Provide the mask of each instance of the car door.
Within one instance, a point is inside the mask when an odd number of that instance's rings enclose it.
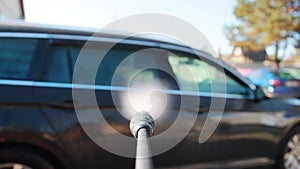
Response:
[[[134,78],[144,81],[151,81],[153,80],[160,81],[165,78],[165,74],[150,68],[140,72],[141,64],[144,60],[151,65],[162,64],[161,60],[157,63],[157,57],[161,56],[156,53],[146,52],[137,54],[122,62],[127,56],[144,48],[133,45],[118,45],[107,54],[99,66],[97,75],[95,79],[95,85],[89,83],[87,76],[90,76],[91,68],[98,54],[105,50],[100,47],[107,42],[97,42],[86,49],[84,63],[77,66],[83,76],[71,80],[75,63],[85,41],[56,39],[52,39],[47,52],[47,59],[43,65],[44,69],[41,74],[40,80],[36,83],[34,91],[34,98],[51,121],[61,141],[61,148],[64,149],[71,162],[78,168],[134,168],[134,159],[116,155],[103,149],[95,143],[98,142],[91,139],[85,132],[81,126],[75,112],[72,94],[72,87],[81,90],[95,90],[95,95],[98,103],[97,107],[85,107],[86,110],[90,109],[95,110],[99,108],[110,126],[123,135],[131,136],[128,125],[130,121],[120,113],[116,106],[112,97],[114,91],[117,95],[123,91],[128,83],[128,78],[134,73],[139,72]],[[175,154],[180,154],[176,148],[167,153],[154,158],[155,165],[159,167],[178,167],[179,157]],[[115,135],[106,131],[104,126],[94,118],[87,118],[84,123],[89,125],[96,133],[102,134],[100,139],[113,139]],[[117,81],[112,82],[112,77],[114,76],[117,66],[121,72],[117,76]],[[141,61],[140,58],[146,59]]]
[[[42,59],[41,54],[45,47],[46,41],[43,36],[36,36],[33,34],[28,35],[20,33],[2,33],[0,39],[0,112],[0,120],[2,140],[8,141],[12,138],[12,141],[23,140],[24,143],[32,138],[28,137],[34,133],[39,137],[43,133],[52,135],[52,128],[39,110],[33,99],[32,92],[34,81],[37,77],[39,66],[35,63],[39,63]],[[21,139],[18,137],[20,128],[24,137]],[[7,134],[3,133],[7,132]]]
[[[210,59],[193,57],[186,54],[182,54],[177,56],[169,55],[169,61],[176,76],[179,83],[186,86],[190,83],[195,83],[199,86],[200,107],[197,121],[189,134],[186,138],[182,160],[182,168],[187,168],[191,167],[200,168],[238,168],[244,166],[255,166],[266,165],[274,163],[271,159],[269,154],[274,154],[276,135],[276,123],[280,120],[270,111],[268,112],[258,108],[259,103],[253,99],[253,92],[248,85],[221,65],[216,64],[217,60],[214,62]],[[212,135],[203,143],[198,142],[201,132],[208,132],[202,122],[209,119],[211,123],[216,122],[217,126]],[[194,76],[194,79],[190,78],[186,78],[186,74],[183,74],[178,70],[183,66],[187,67]],[[209,109],[215,109],[213,103],[220,98],[222,106],[209,114]],[[194,89],[185,88],[186,91],[193,91]],[[186,163],[187,160],[194,165]]]
[[[225,97],[230,95],[230,92],[234,95],[240,92],[247,92],[245,86],[239,86],[233,82],[231,82],[235,87],[234,91],[228,91],[222,81],[227,79],[225,74],[223,68],[205,58],[201,59],[197,56],[181,52],[174,53],[176,54],[169,53],[168,60],[176,77],[177,81],[181,87],[182,96],[196,97],[200,98],[197,113],[197,120],[186,137],[183,142],[183,151],[181,155],[181,168],[189,168],[222,167],[220,164],[224,159],[225,154],[221,153],[224,149],[224,141],[226,138],[226,134],[227,126],[221,118],[223,109],[226,105],[226,101]],[[230,106],[241,106],[245,103],[241,99],[240,102],[234,103]],[[205,124],[207,120],[207,124]]]
[[[67,40],[59,38],[49,40],[49,45],[46,54],[46,59],[43,65],[43,69],[41,72],[39,80],[35,82],[35,85],[33,93],[35,101],[51,122],[55,130],[60,141],[60,148],[64,151],[66,161],[70,161],[74,169],[75,168],[98,168],[102,167],[107,168],[117,168],[123,165],[128,166],[132,166],[132,160],[114,155],[102,149],[90,139],[81,126],[77,117],[74,107],[72,95],[72,87],[73,89],[72,78],[73,70],[75,62],[84,43],[84,41],[74,40]],[[109,87],[101,87],[95,93],[100,93],[101,98],[105,98],[108,100],[102,105],[98,105],[108,108],[109,112],[107,114],[115,117],[116,111],[112,106],[112,104],[109,100],[110,96]],[[98,124],[93,118],[86,122],[94,127],[92,128],[98,129],[100,124]],[[83,89],[86,90],[94,90],[93,86],[87,84]],[[93,49],[94,53],[98,49]],[[92,107],[92,109],[96,109],[98,107]],[[102,159],[110,159],[108,160],[100,160]],[[114,162],[119,160],[119,163]],[[88,70],[88,63],[86,67]]]

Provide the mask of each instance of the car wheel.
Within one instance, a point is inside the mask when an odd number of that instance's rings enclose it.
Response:
[[[0,165],[0,169],[32,169],[32,168],[25,165],[24,164],[14,163],[6,162],[8,163],[1,163]]]
[[[289,133],[286,138],[282,147],[280,151],[279,168],[284,169],[298,169],[300,166],[300,127],[297,127]]]
[[[9,148],[1,149],[0,147],[0,169],[54,169],[53,165],[48,161],[40,154],[33,151],[29,149]]]

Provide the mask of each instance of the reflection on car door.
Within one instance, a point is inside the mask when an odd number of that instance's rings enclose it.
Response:
[[[276,104],[272,103],[272,100],[260,102],[256,102],[252,100],[247,99],[242,107],[227,107],[224,111],[223,117],[223,121],[227,124],[226,135],[226,140],[224,143],[224,160],[233,161],[243,161],[245,166],[250,166],[271,165],[275,164],[274,160],[270,160],[277,158],[273,155],[277,153],[278,147],[276,147],[279,141],[276,135],[284,130],[280,124],[283,119],[281,113],[279,112],[280,108],[272,108],[274,107],[281,106]],[[239,99],[227,99],[227,102],[239,102]],[[262,106],[265,107],[267,106],[270,111],[265,111],[265,108],[262,109]]]
[[[181,168],[189,168],[216,167],[219,165],[215,165],[222,161],[223,157],[222,151],[225,137],[224,127],[223,127],[222,121],[210,137],[203,143],[199,142],[199,137],[202,131],[210,109],[212,104],[211,93],[211,83],[210,76],[218,75],[216,71],[213,67],[208,67],[211,65],[204,65],[205,63],[193,56],[183,53],[179,53],[175,55],[171,54],[167,57],[170,64],[178,82],[181,88],[181,92],[183,96],[188,97],[195,97],[195,99],[200,98],[200,102],[198,105],[198,114],[197,119],[194,125],[191,130],[188,134],[184,139],[182,143]],[[220,113],[216,108],[210,115],[211,120],[217,119],[220,117]],[[192,113],[196,113],[194,112],[186,112],[187,114]],[[223,90],[218,88],[215,90]],[[191,96],[190,93],[195,93]],[[218,82],[216,85],[220,85]],[[203,132],[209,132],[208,130]]]
[[[214,64],[200,60],[195,57],[194,58],[181,55],[183,57],[177,57],[170,54],[169,60],[173,70],[177,77],[179,83],[187,86],[191,83],[197,84],[199,88],[200,104],[198,122],[186,138],[186,143],[184,149],[184,155],[183,159],[192,160],[186,164],[193,163],[196,165],[186,167],[210,167],[214,168],[217,167],[232,168],[241,167],[242,165],[251,166],[257,166],[272,163],[267,157],[268,153],[277,149],[274,146],[275,135],[269,133],[271,129],[268,125],[263,124],[262,120],[270,119],[270,123],[274,123],[272,113],[260,112],[254,108],[257,103],[250,98],[250,91],[249,87],[241,82],[238,78]],[[207,117],[208,108],[216,109],[210,105],[212,105],[211,99],[224,99],[224,107],[211,114],[209,119],[218,119],[218,115],[222,114],[222,118],[219,123],[217,128],[207,141],[201,144],[197,142],[200,132],[206,132],[203,127],[203,122]],[[186,74],[178,70],[182,67],[186,67],[195,78],[185,78]],[[193,88],[186,87],[184,90],[189,91],[194,91]],[[222,73],[225,78],[221,78]],[[253,151],[254,148],[258,150]]]

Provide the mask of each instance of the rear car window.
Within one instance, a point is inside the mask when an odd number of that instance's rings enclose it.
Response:
[[[0,38],[0,78],[3,79],[27,79],[30,67],[31,62],[36,49],[38,40],[36,39],[31,39],[11,38]]]

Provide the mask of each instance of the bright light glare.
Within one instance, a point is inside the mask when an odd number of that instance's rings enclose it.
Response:
[[[149,113],[155,119],[159,118],[163,113],[166,108],[167,104],[167,97],[163,91],[161,85],[155,84],[148,85],[142,84],[136,84],[124,93],[122,97],[123,100],[122,105],[125,109],[122,113],[125,117],[129,119],[133,116],[138,112],[145,111]]]
[[[274,92],[274,88],[272,87],[268,87],[268,91],[272,93]]]

